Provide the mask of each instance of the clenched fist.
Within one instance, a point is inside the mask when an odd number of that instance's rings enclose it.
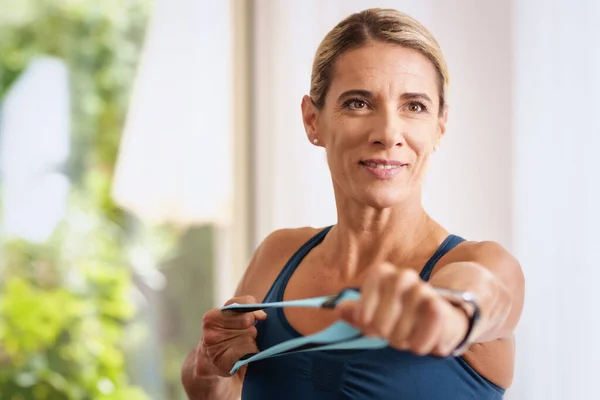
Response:
[[[384,264],[370,272],[361,289],[361,298],[357,301],[347,301],[337,306],[341,319],[349,323],[366,335],[387,339],[391,347],[421,355],[430,354],[441,356],[449,356],[464,337],[468,328],[468,318],[464,311],[454,306],[440,295],[431,285],[423,281],[415,271],[399,269],[390,264]]]
[[[205,360],[212,369],[214,374],[224,377],[229,377],[231,368],[241,357],[249,353],[257,353],[258,351],[255,341],[257,332],[254,325],[257,320],[264,320],[267,315],[264,311],[259,311],[244,313],[237,313],[233,311],[222,311],[218,309],[213,309],[205,314],[203,318],[203,336],[196,349],[196,360]],[[235,302],[240,304],[257,303],[253,296],[244,296],[231,299],[224,304],[228,305]],[[196,361],[196,369],[205,368],[204,363]],[[201,374],[197,369],[196,373]]]

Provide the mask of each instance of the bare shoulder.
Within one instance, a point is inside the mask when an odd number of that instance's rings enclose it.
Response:
[[[291,228],[281,229],[274,231],[264,238],[260,244],[256,249],[248,266],[238,286],[235,296],[252,295],[258,302],[262,301],[271,286],[285,265],[298,249],[324,228],[304,227],[299,228]]]

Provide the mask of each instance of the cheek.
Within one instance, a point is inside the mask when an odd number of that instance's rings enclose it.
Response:
[[[436,136],[436,127],[432,124],[416,124],[407,133],[405,138],[408,145],[418,156],[423,156],[429,154],[433,148]]]
[[[362,127],[355,121],[339,121],[328,129],[326,135],[326,145],[327,161],[330,169],[333,174],[336,181],[344,181],[349,178],[353,173],[353,167],[358,167],[356,158],[365,142],[364,127]]]
[[[327,147],[338,152],[342,151],[346,154],[348,154],[348,150],[359,148],[364,144],[365,138],[365,127],[361,120],[357,119],[340,119],[328,127],[325,132],[326,132]]]

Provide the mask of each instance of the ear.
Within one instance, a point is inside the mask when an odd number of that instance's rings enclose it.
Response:
[[[446,127],[448,119],[448,105],[444,105],[444,107],[443,111],[439,117],[438,122],[438,123],[440,138],[446,133]]]
[[[319,135],[318,128],[318,121],[319,111],[308,94],[302,97],[301,111],[302,109],[302,118],[308,140],[313,144],[317,146],[321,146],[322,139]]]
[[[448,107],[449,106],[445,105],[442,114],[439,116],[438,121],[438,137],[436,141],[435,148],[436,149],[439,147],[443,136],[445,135],[448,118]]]

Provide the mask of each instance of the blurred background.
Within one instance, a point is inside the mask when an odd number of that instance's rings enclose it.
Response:
[[[335,224],[335,206],[324,153],[306,141],[300,115],[300,97],[308,92],[312,59],[321,38],[346,15],[370,7],[393,7],[410,14],[426,25],[439,40],[450,67],[449,130],[431,166],[425,188],[425,204],[430,214],[453,232],[471,240],[498,240],[520,259],[528,282],[525,311],[517,333],[517,369],[515,381],[506,398],[522,400],[597,399],[596,369],[600,362],[599,240],[600,205],[600,112],[600,3],[590,0],[443,1],[307,0],[0,0],[0,400],[51,399],[185,399],[179,380],[181,363],[200,337],[202,314],[230,297],[256,245],[276,228]]]

